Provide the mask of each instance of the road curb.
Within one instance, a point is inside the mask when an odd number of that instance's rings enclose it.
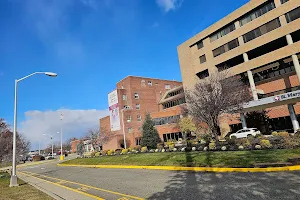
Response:
[[[190,167],[170,166],[143,166],[123,165],[85,165],[65,164],[57,164],[57,166],[70,167],[94,168],[98,168],[117,169],[140,169],[161,170],[178,171],[182,171],[211,172],[275,172],[292,171],[296,171],[300,170],[300,165],[292,166],[278,167],[258,168],[228,168],[208,167]]]

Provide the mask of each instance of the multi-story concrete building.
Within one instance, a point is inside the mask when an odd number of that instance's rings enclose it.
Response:
[[[160,103],[167,91],[178,91],[176,90],[182,88],[182,83],[177,81],[164,80],[151,78],[128,76],[116,84],[116,89],[108,95],[109,101],[110,116],[105,117],[100,119],[100,126],[102,130],[110,131],[114,136],[110,141],[103,145],[103,149],[113,149],[124,148],[124,136],[125,134],[127,147],[133,147],[141,144],[141,130],[144,116],[147,112],[152,113],[158,112],[163,106],[168,107],[175,106],[180,104],[185,100],[180,97],[179,92],[175,94],[176,98],[170,98],[170,105],[164,102]]]
[[[251,0],[246,4],[206,29],[186,41],[178,47],[178,53],[183,82],[183,86],[187,88],[192,88],[196,82],[204,79],[213,73],[217,73],[224,70],[230,70],[231,75],[239,75],[248,83],[252,91],[253,99],[245,108],[245,112],[263,109],[269,110],[270,122],[271,129],[275,130],[282,129],[291,129],[295,130],[299,128],[296,114],[300,114],[300,106],[298,102],[300,99],[300,90],[299,86],[300,74],[299,58],[300,56],[300,0]],[[242,126],[247,127],[242,113],[241,115]],[[233,120],[226,123],[240,123]]]

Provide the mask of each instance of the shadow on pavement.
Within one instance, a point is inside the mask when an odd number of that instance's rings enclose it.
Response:
[[[239,200],[269,200],[300,199],[300,172],[262,173],[216,173],[200,172],[178,171],[173,171],[169,180],[163,191],[158,192],[147,198],[150,200],[159,200],[161,199],[168,200],[172,199],[177,200],[185,199],[192,200],[230,200],[234,199]],[[189,166],[193,166],[193,160],[190,153],[186,151],[186,160]],[[209,154],[206,159],[210,160]]]

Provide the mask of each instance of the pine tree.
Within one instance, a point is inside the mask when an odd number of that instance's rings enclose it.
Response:
[[[149,113],[147,113],[145,117],[145,119],[142,128],[142,137],[141,142],[142,146],[146,146],[151,149],[155,149],[157,146],[157,144],[161,142],[161,140],[155,127],[155,125],[151,118]]]

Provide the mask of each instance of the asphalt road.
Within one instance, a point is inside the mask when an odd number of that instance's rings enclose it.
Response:
[[[49,163],[42,165],[25,167],[19,170],[39,177],[49,181],[58,182],[69,187],[79,188],[88,193],[106,199],[119,199],[119,200],[144,198],[147,199],[161,199],[165,200],[169,199],[176,200],[182,199],[197,200],[224,200],[230,200],[234,199],[239,200],[282,200],[287,199],[292,200],[300,199],[300,172],[260,173],[216,173],[198,172],[176,171],[151,170],[135,169],[109,169],[89,168],[67,167],[59,167],[54,163]]]

